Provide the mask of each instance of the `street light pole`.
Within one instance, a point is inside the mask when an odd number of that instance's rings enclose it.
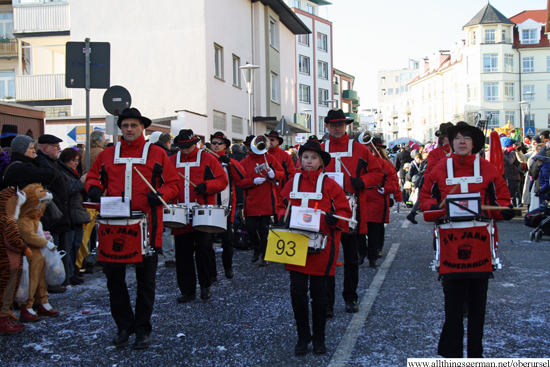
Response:
[[[249,117],[247,125],[247,135],[251,135],[253,132],[253,126],[252,117],[253,113],[252,108],[253,108],[252,99],[252,93],[254,74],[254,70],[260,67],[256,65],[247,64],[238,68],[241,69],[242,73],[247,89],[248,97]]]
[[[526,125],[527,122],[526,119],[528,115],[530,118],[530,101],[532,101],[534,96],[534,92],[528,92],[523,94],[524,101],[519,102],[521,110],[522,114],[523,112],[523,117],[520,125],[521,129],[522,127],[523,137],[525,137]]]

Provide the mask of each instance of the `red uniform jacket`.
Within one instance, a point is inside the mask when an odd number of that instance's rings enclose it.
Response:
[[[358,208],[356,216],[360,235],[368,233],[367,224],[366,188],[382,184],[383,172],[379,163],[366,147],[362,144],[358,142],[353,142],[353,155],[350,157],[341,157],[343,164],[349,170],[350,174],[361,179],[365,185],[365,189],[360,190],[356,190],[351,183],[350,178],[343,167],[342,168],[344,179],[344,192],[356,194]],[[349,136],[346,134],[342,138],[336,139],[329,136],[329,152],[331,153],[348,151]],[[335,172],[335,164],[336,158],[332,158],[329,166],[325,168],[326,172]],[[322,143],[322,148],[325,150],[326,143]]]
[[[257,155],[250,151],[248,156],[240,162],[245,171],[245,178],[235,184],[243,189],[244,211],[244,217],[253,216],[272,215],[276,214],[278,195],[275,185],[267,180],[260,185],[254,185],[254,178],[263,177],[254,170],[256,166],[265,163],[264,156],[272,170],[274,170],[275,174],[274,180],[279,181],[283,180],[285,174],[283,169],[274,157],[268,154],[262,155]],[[261,173],[267,178],[266,170]]]
[[[193,184],[197,185],[201,183],[205,183],[207,187],[205,195],[197,195],[192,185],[188,184],[189,188],[189,203],[194,203],[195,201],[200,205],[217,205],[216,194],[225,189],[228,183],[227,175],[217,159],[210,154],[196,148],[188,155],[181,154],[179,162],[178,161],[178,154],[173,155],[169,158],[172,166],[180,173],[185,176],[186,167],[176,167],[176,163],[198,162],[200,153],[200,165],[196,167],[190,167],[189,179]],[[180,191],[177,197],[177,203],[185,203],[185,185],[187,182],[184,178],[178,175]],[[185,228],[177,229],[172,229],[172,234],[177,235],[193,231],[191,222]]]
[[[146,164],[133,164],[154,188],[162,194],[162,198],[167,202],[173,199],[178,194],[178,177],[176,172],[163,149],[154,145],[150,145]],[[125,189],[125,164],[114,164],[115,152],[115,145],[106,149],[99,154],[87,175],[85,188],[88,192],[91,186],[98,186],[103,192],[107,190],[106,196],[120,196]],[[135,211],[141,211],[149,214],[149,230],[150,246],[155,247],[162,247],[163,217],[163,206],[157,206],[153,208],[148,204],[146,194],[152,191],[134,169],[132,176],[132,187],[131,208]],[[145,143],[145,137],[141,136],[131,142],[124,141],[121,137],[121,151],[120,156],[125,158],[134,157],[141,157]]]
[[[328,234],[329,236],[325,249],[320,254],[307,254],[306,266],[286,265],[286,269],[312,275],[325,276],[335,276],[336,260],[338,259],[340,238],[342,229],[348,232],[348,222],[340,220],[333,226],[329,226],[324,219],[324,215],[321,215],[320,229],[323,234]],[[325,176],[322,191],[323,196],[321,200],[309,200],[308,207],[314,208],[317,203],[317,209],[327,212],[335,212],[336,215],[351,218],[352,213],[347,200],[345,194],[339,185],[333,180]],[[299,186],[298,190],[301,192],[316,192],[317,179],[321,171],[301,171]],[[293,184],[293,178],[287,184],[281,193],[283,200],[279,200],[278,211],[279,218],[284,217],[286,210],[286,206],[290,200],[292,206],[301,206],[301,199],[289,199],[289,197]]]
[[[440,146],[433,150],[428,154],[427,161],[427,165],[424,173],[424,177],[427,177],[432,169],[443,159],[447,158],[450,154],[451,148],[450,144],[446,144],[448,145]]]
[[[228,167],[224,167],[225,164],[222,164],[222,168],[228,168],[228,174],[229,172],[228,181],[228,186],[230,191],[231,201],[231,212],[229,216],[230,223],[233,223],[234,215],[236,207],[236,202],[235,183],[240,181],[244,178],[245,170],[237,160],[230,158],[231,164],[228,165]],[[223,150],[215,153],[221,156],[225,155],[225,151]]]
[[[287,182],[292,178],[293,178],[296,173],[296,169],[294,164],[290,155],[283,150],[279,146],[275,147],[277,148],[269,149],[268,153],[276,158],[276,159],[281,165],[285,173],[285,177],[279,184],[280,189],[284,188]]]
[[[377,223],[389,223],[389,195],[399,190],[399,185],[395,168],[391,163],[382,158],[375,156],[375,158],[380,164],[384,172],[384,177],[386,177],[384,188],[384,194],[380,194],[377,188],[366,190],[366,206],[368,207],[367,214],[367,221]]]

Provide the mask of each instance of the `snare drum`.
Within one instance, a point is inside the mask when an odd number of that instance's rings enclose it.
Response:
[[[141,212],[133,212],[129,218],[104,218],[98,215],[96,218],[99,224],[98,231],[98,261],[109,263],[133,263],[142,262],[144,257],[150,256],[154,251],[149,247],[148,224],[148,214]]]
[[[193,208],[193,229],[197,231],[212,233],[222,233],[226,231],[227,227],[227,210],[224,206],[210,205],[198,205]]]
[[[270,231],[273,230],[291,233],[299,234],[305,236],[309,238],[308,245],[308,253],[318,254],[322,252],[325,248],[328,240],[328,235],[324,235],[320,232],[312,232],[301,230],[282,227],[270,227]]]
[[[346,198],[347,196],[349,204],[352,212],[352,216],[351,219],[355,221],[356,221],[356,214],[357,208],[356,197],[355,195],[346,193]],[[351,234],[355,232],[355,229],[357,225],[357,223],[353,222],[349,222],[349,233]]]
[[[169,228],[183,228],[187,225],[188,221],[188,210],[186,204],[169,204],[170,209],[164,207],[163,222],[163,226]]]

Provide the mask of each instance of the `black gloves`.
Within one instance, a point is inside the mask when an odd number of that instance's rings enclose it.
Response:
[[[163,255],[163,251],[162,246],[160,247],[156,247],[154,248],[154,252],[159,255]]]
[[[535,191],[535,195],[536,197],[540,197],[540,191],[537,191],[536,193]]]
[[[325,222],[330,226],[334,226],[337,222],[338,220],[339,219],[334,216],[334,212],[329,212],[331,213],[326,213],[325,218]]]
[[[147,201],[151,206],[155,206],[162,205],[160,198],[162,195],[163,194],[159,193],[156,194],[152,192],[148,192],[150,193],[147,193]]]
[[[365,186],[363,182],[360,178],[356,178],[352,177],[350,179],[352,184],[356,190],[357,189],[360,190],[365,188]]]
[[[230,164],[230,158],[225,155],[220,155],[222,156],[219,156],[218,160],[221,164],[222,163]]]
[[[194,190],[198,195],[202,195],[206,194],[207,186],[205,183],[201,183],[197,185],[196,186]]]
[[[500,210],[502,211],[500,212],[504,220],[510,220],[515,216],[516,212],[516,210],[512,210],[513,206],[511,204],[507,207],[511,209]]]
[[[392,207],[393,207],[395,203],[394,199],[390,198],[389,202],[389,206]]]
[[[97,186],[91,186],[88,192],[89,200],[92,202],[99,203],[102,196],[102,192],[100,188]]]
[[[286,225],[285,220],[285,216],[282,216],[279,220],[278,225],[280,226],[284,226]]]
[[[434,204],[430,206],[429,210],[439,210],[441,209],[439,205],[440,204]]]

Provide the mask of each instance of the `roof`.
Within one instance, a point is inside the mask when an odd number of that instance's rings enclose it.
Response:
[[[268,6],[278,15],[280,20],[292,33],[296,35],[301,34],[308,34],[313,33],[300,19],[284,2],[283,0],[252,0],[252,4],[253,3],[260,1],[263,5]]]
[[[333,69],[336,75],[339,75],[347,77],[353,80],[355,80],[355,77],[352,75],[338,69],[334,68]]]
[[[510,18],[510,20],[516,24],[520,24],[524,22],[529,19],[531,19],[537,22],[542,23],[546,23],[546,10],[544,9],[542,10],[527,10],[520,13]]]
[[[496,9],[489,3],[481,9],[463,28],[477,25],[482,24],[496,24],[500,23],[509,24],[515,24],[511,20],[506,17]]]
[[[316,3],[316,4],[321,6],[324,5],[332,5],[332,3],[328,1],[324,0],[308,0],[311,2]]]

